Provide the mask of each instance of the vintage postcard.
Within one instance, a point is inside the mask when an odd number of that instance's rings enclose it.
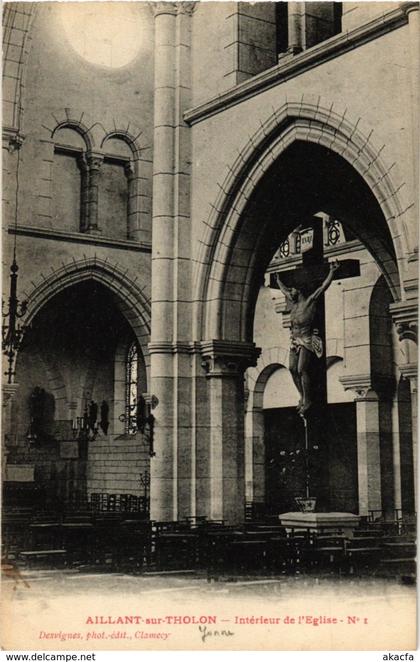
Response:
[[[148,650],[414,650],[416,646],[416,587],[419,4],[415,2],[4,2],[3,15],[2,595],[0,642],[3,650],[63,651]]]

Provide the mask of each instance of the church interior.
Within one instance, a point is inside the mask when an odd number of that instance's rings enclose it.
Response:
[[[180,576],[244,583],[259,578],[415,582],[417,467],[418,78],[418,4],[414,2],[4,2],[3,15],[3,209],[2,561],[7,582],[37,572],[126,574],[173,583]],[[303,320],[297,316],[331,271],[331,279]],[[289,298],[290,288],[297,292],[301,308]],[[289,366],[294,357],[298,364],[296,379]]]

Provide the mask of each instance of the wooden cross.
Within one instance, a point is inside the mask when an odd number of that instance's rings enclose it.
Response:
[[[325,297],[322,293],[318,298],[313,326],[318,332],[323,341],[324,349],[322,357],[313,361],[313,368],[311,378],[313,386],[313,404],[303,418],[305,443],[305,468],[306,497],[313,496],[314,491],[319,498],[319,504],[323,509],[328,508],[329,481],[328,462],[328,443],[325,428],[327,400],[325,310]],[[315,216],[300,233],[302,257],[302,266],[288,271],[277,272],[281,281],[288,287],[294,287],[301,290],[307,296],[317,289],[329,274],[329,264],[324,255],[323,220]],[[334,273],[333,280],[360,276],[360,265],[358,260],[346,259],[340,261],[340,266]],[[278,288],[276,281],[276,273],[271,273],[270,278],[270,287]],[[311,451],[315,447],[319,447],[321,451],[316,462]]]
[[[329,264],[324,255],[324,243],[323,222],[322,218],[315,216],[300,233],[301,237],[302,259],[302,266],[286,271],[277,272],[280,279],[288,287],[293,287],[304,290],[305,294],[308,295],[317,289],[327,276],[329,272]],[[317,367],[316,401],[317,405],[326,404],[327,400],[326,383],[326,359],[325,346],[326,342],[325,331],[325,297],[323,293],[318,299],[316,312],[313,327],[317,329],[324,343],[324,352]],[[340,280],[361,275],[359,260],[349,259],[340,260],[340,267],[334,273],[333,280]],[[276,271],[270,274],[270,287],[278,289],[276,281]]]

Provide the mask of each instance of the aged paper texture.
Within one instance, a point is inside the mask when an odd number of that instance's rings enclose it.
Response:
[[[0,636],[2,650],[73,651],[128,650],[412,650],[416,648],[417,337],[419,5],[415,2],[133,2],[5,2],[3,12],[3,171],[2,601]]]

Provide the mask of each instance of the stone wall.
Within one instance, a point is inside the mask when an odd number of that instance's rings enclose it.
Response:
[[[149,470],[150,460],[148,450],[148,436],[138,433],[132,436],[126,435],[107,437],[99,437],[89,445],[87,484],[88,493],[129,494],[140,496],[144,495],[144,486],[140,480]]]

